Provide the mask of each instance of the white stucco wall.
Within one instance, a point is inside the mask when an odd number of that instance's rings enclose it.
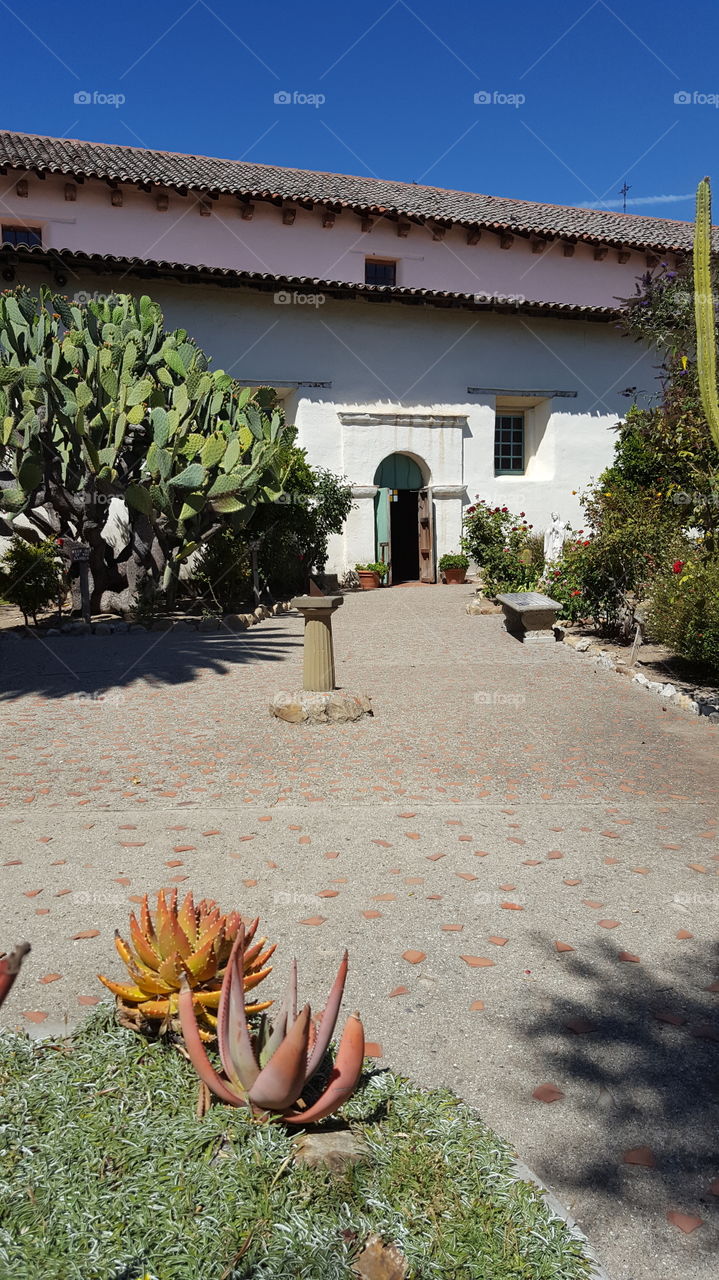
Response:
[[[257,200],[251,221],[241,219],[242,203],[230,196],[212,202],[210,216],[201,216],[197,197],[168,192],[168,210],[161,212],[156,207],[157,188],[148,193],[131,186],[122,186],[123,207],[112,207],[110,186],[92,180],[76,186],[76,200],[68,203],[64,197],[66,178],[50,174],[44,179],[18,173],[4,183],[2,222],[40,226],[47,247],[306,277],[353,282],[363,282],[365,256],[397,259],[397,285],[445,291],[615,307],[617,298],[633,296],[636,278],[646,270],[646,254],[635,250],[623,264],[614,248],[599,262],[591,246],[577,244],[573,257],[564,257],[562,246],[557,240],[535,255],[529,240],[517,235],[511,248],[502,250],[498,235],[486,229],[477,245],[467,245],[465,229],[452,227],[441,241],[433,241],[431,229],[413,225],[407,237],[398,237],[395,222],[378,218],[369,232],[362,232],[360,217],[346,210],[337,215],[333,228],[323,229],[320,210],[297,209],[293,225],[283,225],[281,209]],[[27,177],[28,196],[20,199],[16,194],[15,178]]]
[[[329,386],[294,386],[285,404],[312,462],[347,476],[354,486],[372,486],[377,466],[391,452],[408,452],[421,461],[429,486],[451,491],[434,499],[437,554],[458,549],[462,508],[479,496],[525,514],[541,530],[553,509],[578,527],[582,512],[573,490],[581,489],[611,461],[614,439],[613,427],[630,402],[619,393],[629,384],[650,392],[655,378],[654,359],[607,324],[356,301],[326,301],[320,306],[274,304],[272,293],[109,277],[81,275],[76,286],[88,292],[111,292],[113,287],[151,293],[164,309],[168,327],[185,326],[212,358],[214,365],[255,384],[326,382]],[[468,386],[519,393],[559,390],[575,395],[544,400],[534,411],[533,450],[525,475],[495,477],[493,462],[495,395],[491,390],[468,391]],[[338,572],[375,556],[372,497],[359,498],[342,538],[334,540],[330,570]],[[46,276],[33,267],[22,274],[34,288]]]

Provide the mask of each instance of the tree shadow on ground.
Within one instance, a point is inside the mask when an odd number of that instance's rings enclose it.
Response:
[[[34,693],[53,700],[81,695],[112,697],[112,691],[120,690],[140,680],[156,687],[181,685],[195,680],[205,673],[227,674],[239,665],[284,661],[293,657],[302,647],[302,639],[267,623],[248,632],[233,633],[226,629],[205,633],[150,632],[99,636],[34,637],[3,642],[0,652],[1,678],[0,701],[9,702]]]
[[[543,1152],[546,1170],[563,1170],[564,1192],[570,1187],[602,1193],[610,1206],[619,1196],[630,1205],[682,1209],[711,1219],[719,1208],[719,1200],[707,1189],[719,1176],[719,1038],[718,995],[706,989],[719,978],[719,946],[686,941],[692,952],[669,955],[651,971],[643,965],[619,962],[610,944],[604,944],[595,962],[572,955],[572,984],[583,994],[553,996],[527,1028],[527,1036],[538,1044],[548,1071],[545,1079],[559,1082],[575,1110],[586,1118],[586,1142],[570,1163],[566,1161],[567,1136],[559,1122]],[[624,1152],[648,1146],[657,1164],[649,1170],[624,1162]]]

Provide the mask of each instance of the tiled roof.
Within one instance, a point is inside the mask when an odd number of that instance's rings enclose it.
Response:
[[[448,225],[452,223],[542,237],[663,251],[692,249],[693,223],[609,211],[558,206],[373,178],[295,169],[133,147],[0,131],[0,167],[137,184],[151,184],[182,191],[196,191],[212,195],[231,194],[248,199],[318,203],[339,210],[345,207],[369,216],[396,215]]]
[[[118,292],[122,289],[122,280],[128,276],[144,278],[175,278],[230,287],[246,287],[262,291],[314,293],[340,299],[362,297],[378,302],[394,301],[449,308],[460,307],[472,310],[606,322],[618,318],[620,312],[614,308],[529,300],[512,300],[502,295],[448,292],[426,289],[376,285],[243,271],[227,268],[53,249],[9,245],[2,243],[0,247],[0,264],[6,267],[26,263],[49,266],[55,275],[59,272],[76,275],[75,283],[81,288],[81,279],[75,274],[78,270],[119,276]]]

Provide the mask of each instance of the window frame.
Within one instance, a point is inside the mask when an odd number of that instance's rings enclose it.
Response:
[[[398,260],[373,256],[366,256],[364,262],[364,283],[376,287],[396,287],[397,283],[397,274]],[[394,277],[392,281],[378,282],[367,279],[368,271],[368,266],[392,267]]]
[[[16,248],[23,248],[43,247],[43,226],[31,226],[22,223],[2,222],[0,226],[0,243]],[[14,238],[6,239],[7,232],[16,233],[29,233],[36,237],[30,244],[25,240]]]
[[[526,414],[524,410],[497,408],[495,412],[494,453],[494,476],[516,476],[526,474]],[[521,446],[521,453],[517,455],[514,451],[517,444],[517,440],[514,434],[515,424],[518,419],[521,425],[519,439]],[[503,465],[503,453],[505,461],[512,462],[515,456],[519,456],[522,466]],[[504,430],[508,430],[510,435],[508,440],[502,440],[500,433]],[[504,427],[500,424],[502,419],[512,420],[510,427]]]

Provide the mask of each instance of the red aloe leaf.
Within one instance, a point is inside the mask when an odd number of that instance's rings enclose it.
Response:
[[[352,1014],[347,1020],[337,1052],[335,1063],[325,1090],[318,1100],[311,1106],[303,1111],[297,1111],[285,1114],[281,1117],[287,1124],[300,1125],[313,1123],[333,1113],[351,1097],[356,1088],[360,1078],[364,1054],[365,1041],[363,1025],[357,1014]]]
[[[310,1006],[306,1004],[286,1036],[260,1074],[249,1092],[250,1102],[258,1109],[281,1112],[292,1106],[300,1096],[304,1084],[310,1013]]]
[[[262,1056],[263,1065],[268,1062],[286,1035],[288,1017],[293,1023],[296,1019],[297,985],[297,962],[295,957],[292,962],[287,990],[277,1014],[273,1021],[271,1030],[265,1043]]]
[[[0,1006],[4,1002],[20,970],[24,957],[32,950],[29,943],[18,944],[11,953],[0,956]]]
[[[179,995],[178,1008],[185,1046],[191,1061],[200,1078],[217,1097],[233,1106],[246,1106],[245,1099],[238,1093],[234,1092],[213,1067],[208,1057],[201,1039],[194,1010],[192,990],[184,981]]]
[[[245,1016],[242,962],[244,943],[244,931],[241,926],[224,975],[218,1014],[218,1047],[225,1072],[236,1085],[246,1091],[253,1085],[259,1073],[259,1068],[254,1055]]]
[[[348,964],[348,953],[345,949],[336,978],[331,990],[324,1010],[320,1017],[313,1049],[308,1063],[305,1084],[311,1079],[318,1069],[327,1050],[335,1029],[346,980]]]

